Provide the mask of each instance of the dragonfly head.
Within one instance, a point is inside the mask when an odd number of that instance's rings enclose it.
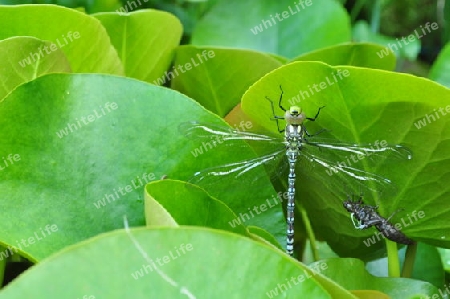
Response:
[[[285,112],[285,119],[288,124],[293,125],[301,125],[304,121],[306,117],[301,108],[297,106],[291,106],[289,110]]]
[[[343,207],[349,212],[353,212],[354,210],[354,202],[351,201],[351,200],[347,200],[343,202]]]
[[[349,212],[355,212],[355,210],[360,209],[363,204],[362,200],[360,199],[356,201],[353,200],[352,197],[349,196],[348,199],[343,202],[343,207]]]

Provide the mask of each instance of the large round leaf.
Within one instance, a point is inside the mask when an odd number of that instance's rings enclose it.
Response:
[[[126,15],[122,15],[115,13],[101,13],[93,15],[100,21],[107,31],[111,39],[111,42],[116,49],[124,67],[126,76],[136,78],[148,82],[152,82],[157,85],[161,85],[167,80],[164,80],[166,70],[169,68],[173,57],[173,51],[179,43],[182,32],[182,27],[179,20],[169,13],[155,10],[140,10]]]
[[[122,230],[109,233],[75,245],[43,261],[11,284],[0,295],[1,299],[24,298],[48,298],[49,294],[48,282],[51,281],[51,298],[90,298],[148,298],[254,298],[275,297],[281,295],[285,298],[356,298],[336,284],[325,280],[319,273],[327,269],[327,264],[320,264],[313,268],[316,272],[274,249],[240,236],[219,231],[185,227],[177,229],[134,229],[129,231],[130,236]],[[225,258],[231,254],[233,258]]]
[[[330,130],[319,135],[345,142],[365,144],[384,141],[391,144],[405,144],[413,151],[413,160],[400,160],[393,164],[387,164],[393,160],[380,159],[372,168],[368,168],[365,160],[349,165],[386,177],[392,181],[397,192],[382,190],[377,193],[365,193],[367,204],[379,204],[379,213],[386,218],[399,208],[405,209],[393,217],[392,223],[400,223],[402,230],[409,238],[448,248],[450,239],[448,218],[450,214],[448,193],[450,188],[448,184],[450,151],[450,119],[444,116],[450,108],[450,90],[426,79],[384,71],[344,66],[333,67],[317,62],[297,62],[282,67],[267,75],[250,88],[244,96],[242,110],[260,124],[273,131],[277,131],[276,124],[271,120],[272,112],[266,96],[277,102],[280,95],[279,84],[285,91],[282,104],[286,107],[290,105],[301,105],[307,116],[314,116],[318,108],[325,105],[316,121],[307,123],[308,130],[313,133],[323,128]],[[334,188],[344,188],[337,185],[329,186],[329,179],[333,172],[320,171],[321,166],[298,169],[299,180],[297,185],[298,197],[306,207],[314,227],[338,253],[346,255],[364,256],[382,246],[381,238],[375,229],[355,230],[342,204],[347,194]],[[281,115],[281,111],[276,106],[276,114]],[[319,91],[312,90],[314,83]],[[349,162],[343,159],[335,162]]]
[[[0,178],[0,219],[3,224],[0,244],[15,247],[22,254],[32,260],[39,260],[64,247],[100,233],[122,227],[121,216],[126,212],[132,225],[144,225],[143,194],[143,185],[167,175],[172,178],[188,179],[198,170],[227,162],[236,159],[236,152],[212,150],[194,156],[200,145],[187,139],[179,130],[180,124],[192,120],[224,124],[219,118],[178,92],[129,79],[103,75],[86,75],[50,74],[18,87],[0,104],[0,138],[2,142],[0,149],[1,165]],[[247,212],[248,204],[256,205],[275,194],[267,178],[260,180],[250,197],[244,185],[230,191],[226,181],[211,190],[212,194],[232,207],[235,213]],[[249,220],[248,224],[258,225],[268,230],[282,240],[284,228],[282,212],[278,207]],[[254,154],[243,142],[239,152],[240,159],[254,158]],[[264,176],[264,171],[260,170],[259,175]],[[24,245],[20,240],[29,240]]]
[[[171,83],[171,87],[194,99],[211,111],[223,117],[234,107],[238,104],[243,94],[248,88],[248,87],[267,73],[282,65],[279,61],[265,54],[252,51],[214,48],[199,48],[191,46],[180,46],[176,51],[173,74],[175,76]]]
[[[31,36],[52,42],[56,47],[61,49],[65,54],[73,72],[95,72],[100,73],[123,74],[123,68],[116,51],[110,43],[109,37],[106,31],[98,20],[90,16],[75,10],[53,5],[19,5],[17,6],[0,6],[0,20],[2,20],[2,25],[0,28],[0,40],[10,37],[17,36]],[[47,55],[55,50],[52,48],[40,51],[37,47],[32,53],[38,53],[42,56]],[[24,53],[23,59],[27,59],[30,53]]]
[[[212,45],[252,49],[276,54],[292,58],[301,54],[327,46],[350,41],[350,22],[349,17],[339,2],[334,0],[325,0],[318,3],[311,0],[307,1],[293,2],[289,0],[275,1],[263,1],[255,0],[249,1],[227,0],[218,2],[197,25],[192,35],[192,45]]]
[[[307,53],[293,59],[293,61],[321,61],[330,65],[349,65],[361,67],[390,70],[394,70],[396,61],[395,55],[392,52],[382,58],[375,54],[384,50],[384,47],[375,44],[365,43],[352,43],[350,44],[346,44],[333,46]]]

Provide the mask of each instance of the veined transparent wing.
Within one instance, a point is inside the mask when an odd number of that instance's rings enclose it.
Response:
[[[232,142],[234,140],[243,140],[258,143],[263,143],[266,147],[270,146],[274,147],[282,147],[283,137],[282,135],[278,136],[237,130],[230,127],[212,124],[206,124],[194,121],[182,123],[179,127],[179,131],[189,139],[196,140],[201,142],[208,139],[214,141],[218,145],[223,143],[227,146],[232,146],[236,145],[237,147],[241,146],[241,143]]]
[[[245,186],[259,179],[263,175],[259,174],[256,174],[252,171],[264,166],[268,176],[273,177],[271,176],[277,177],[281,175],[286,167],[287,169],[287,162],[283,163],[282,159],[285,158],[285,150],[283,149],[257,158],[240,161],[209,168],[196,172],[193,177],[189,181],[190,183],[206,187],[208,186],[212,186],[218,183],[224,178],[233,178],[236,182]]]
[[[342,188],[343,185],[349,186],[353,186],[353,191],[358,192],[358,188],[364,189],[376,192],[386,192],[390,193],[394,192],[395,186],[390,179],[377,174],[379,169],[384,166],[408,160],[412,158],[412,153],[405,147],[398,145],[390,145],[384,142],[383,146],[378,145],[366,144],[361,145],[342,142],[331,139],[312,137],[305,139],[300,153],[307,162],[301,161],[300,175],[306,170],[308,176],[323,181],[325,185],[329,185],[335,188]],[[310,169],[312,164],[315,169]],[[319,167],[314,167],[314,165],[319,165]]]
[[[410,150],[404,146],[387,144],[384,140],[380,142],[376,141],[373,145],[371,144],[361,144],[363,145],[342,142],[332,139],[312,137],[311,138],[307,137],[304,144],[321,148],[339,152],[344,152],[348,154],[352,154],[361,155],[365,157],[358,157],[358,159],[369,158],[373,155],[375,155],[377,159],[384,159],[388,158],[390,159],[407,160],[412,159],[412,154]]]
[[[237,150],[246,145],[241,141],[246,141],[256,153],[261,156],[256,158],[244,160],[237,159],[233,162],[200,170],[193,175],[189,182],[195,184],[205,187],[209,187],[213,186],[225,178],[231,178],[240,184],[248,184],[259,179],[264,174],[268,174],[276,176],[281,174],[287,165],[281,161],[285,154],[285,148],[283,135],[275,136],[244,131],[240,131],[224,126],[194,122],[180,124],[180,130],[187,138],[192,139],[196,144],[207,146],[215,150]],[[253,172],[251,171],[263,166],[264,172]]]

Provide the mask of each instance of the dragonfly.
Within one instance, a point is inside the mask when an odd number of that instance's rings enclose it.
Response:
[[[378,206],[372,206],[364,204],[362,197],[362,195],[360,195],[359,199],[355,201],[349,196],[343,203],[344,208],[351,213],[351,219],[353,224],[356,229],[367,229],[373,226],[388,239],[401,244],[410,245],[414,243],[414,241],[405,236],[400,230],[396,229],[394,225],[389,222],[394,215],[403,210],[404,209],[399,209],[392,213],[387,219],[379,215],[377,211]]]
[[[212,140],[213,147],[222,145],[228,150],[235,150],[242,146],[242,140],[247,142],[259,155],[257,158],[238,161],[201,170],[195,173],[189,181],[200,186],[213,186],[225,177],[231,177],[248,188],[259,177],[252,177],[253,170],[263,167],[272,179],[279,179],[288,167],[287,191],[288,195],[286,219],[286,253],[293,257],[294,245],[294,220],[296,171],[298,168],[303,175],[325,182],[330,186],[352,185],[356,182],[365,186],[372,186],[370,190],[385,190],[390,188],[391,184],[390,180],[376,174],[365,171],[363,166],[359,167],[352,165],[348,155],[368,158],[366,162],[373,161],[377,163],[390,159],[398,160],[411,159],[411,152],[405,147],[398,145],[374,146],[370,144],[361,145],[342,142],[334,139],[317,137],[326,130],[322,130],[310,135],[304,123],[315,121],[324,107],[320,107],[314,117],[307,117],[300,107],[295,106],[285,109],[282,104],[283,90],[280,85],[281,93],[278,102],[279,108],[284,112],[284,116],[276,116],[273,101],[267,97],[272,109],[273,119],[276,123],[279,134],[240,131],[229,127],[211,124],[200,123],[195,121],[183,124],[180,128],[183,134],[193,140]],[[284,120],[286,124],[284,128],[280,128],[279,121]],[[282,159],[287,158],[287,163]]]

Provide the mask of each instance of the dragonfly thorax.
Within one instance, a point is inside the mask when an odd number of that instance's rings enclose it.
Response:
[[[297,150],[301,147],[303,138],[305,133],[304,128],[302,125],[294,125],[288,124],[285,129],[285,143],[288,149],[293,150]]]
[[[304,121],[306,118],[305,114],[303,113],[301,108],[297,106],[291,106],[289,110],[287,111],[286,112],[284,117],[285,119],[287,124],[294,125],[301,125]]]

